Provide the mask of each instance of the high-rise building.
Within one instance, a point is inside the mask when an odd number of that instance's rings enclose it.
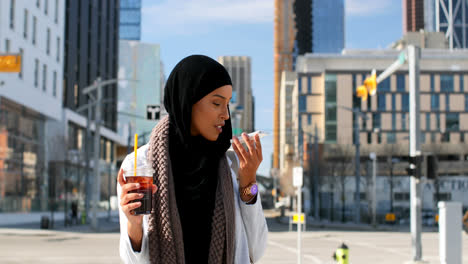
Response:
[[[136,132],[145,144],[149,139],[150,134],[157,121],[147,119],[147,106],[160,106],[162,93],[161,71],[160,48],[159,44],[148,44],[137,41],[133,41],[121,40],[119,52],[119,78],[126,80],[119,83],[118,120],[118,131],[126,140],[131,136],[130,143],[133,144],[133,136]],[[128,153],[125,152],[123,158]]]
[[[345,16],[344,11],[344,0],[275,0],[275,7],[274,50],[274,92],[273,157],[273,168],[279,168],[280,116],[280,94],[281,76],[283,71],[295,71],[296,57],[308,53],[340,53],[344,47],[344,36],[345,30],[344,20]]]
[[[62,92],[61,79],[63,67],[64,20],[65,0],[47,1],[9,0],[0,2],[0,9],[3,13],[0,17],[0,52],[4,54],[21,54],[21,71],[17,73],[2,73],[0,80],[0,212],[19,212],[42,211],[48,210],[50,205],[48,195],[50,189],[48,171],[53,142],[57,139],[56,132],[53,128],[62,118]]]
[[[436,1],[435,10],[435,30],[438,31],[445,32],[448,40],[450,49],[464,49],[468,48],[468,2],[465,0],[446,0],[442,1]]]
[[[411,32],[415,32],[425,28],[425,15],[424,13],[427,0],[402,0],[403,17],[402,15],[403,23],[403,33]]]
[[[248,133],[253,132],[254,126],[254,117],[253,106],[254,108],[251,84],[251,61],[250,57],[244,56],[218,56],[218,62],[222,64],[226,69],[231,77],[233,89],[232,96],[230,103],[230,108],[233,131],[233,135],[240,135],[243,131]]]
[[[311,40],[313,53],[340,53],[344,48],[345,38],[345,19],[344,0],[312,0],[312,38]]]
[[[120,0],[120,39],[129,40],[141,40],[141,0]]]
[[[65,12],[65,34],[63,82],[63,104],[64,108],[63,121],[64,129],[67,133],[67,139],[71,148],[79,153],[83,153],[86,145],[90,147],[84,157],[93,157],[92,153],[99,148],[99,164],[90,163],[91,170],[98,166],[101,178],[93,180],[100,186],[99,200],[108,200],[109,196],[115,194],[115,180],[111,180],[116,163],[115,149],[117,144],[123,144],[123,139],[117,134],[117,90],[119,42],[119,0],[102,1],[82,0],[80,1],[66,1]],[[116,82],[102,87],[100,143],[97,147],[93,139],[86,136],[88,111],[86,105],[93,103],[96,97],[96,91],[91,92],[91,96],[83,93],[84,89],[95,83],[98,78],[102,81],[114,81]],[[76,177],[68,186],[68,188],[77,188],[81,194],[83,177]],[[94,108],[90,113],[90,121],[95,120],[95,113]],[[94,126],[90,126],[90,137],[94,135]]]
[[[286,0],[275,0],[274,38],[274,91],[273,136],[273,168],[279,168],[279,160],[280,136],[279,132],[280,122],[280,93],[281,75],[283,71],[292,71],[294,62],[293,56],[294,46],[296,42],[296,28],[294,19],[295,15],[294,8],[294,1]]]

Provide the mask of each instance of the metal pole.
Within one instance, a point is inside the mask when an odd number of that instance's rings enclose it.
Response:
[[[410,111],[410,157],[415,157],[420,155],[420,110],[419,87],[419,70],[420,48],[410,45],[408,48],[409,72],[409,89]],[[410,201],[411,207],[410,211],[411,217],[411,230],[413,254],[413,261],[420,261],[422,257],[421,232],[422,227],[421,222],[421,191],[420,180],[414,175],[410,175],[410,182],[411,197]]]
[[[359,124],[359,117],[358,112],[353,112],[355,116],[355,147],[356,151],[355,156],[355,173],[356,177],[355,184],[355,221],[356,223],[360,223],[360,145]]]
[[[302,184],[296,188],[298,193],[297,196],[297,213],[298,217],[297,230],[297,245],[298,249],[297,258],[297,263],[300,264],[302,263],[302,250],[301,229],[301,222],[302,202]],[[303,149],[304,151],[304,147],[302,144],[301,153],[302,153],[300,162],[301,166],[302,169],[303,167],[303,162],[304,156]],[[303,144],[306,143],[304,139],[304,135],[302,131],[303,141],[302,139]]]
[[[377,224],[376,219],[376,215],[377,197],[376,188],[377,184],[376,179],[376,160],[377,158],[375,153],[370,153],[374,155],[372,155],[372,198],[373,199],[372,204],[372,223],[373,227],[376,227]]]
[[[93,230],[97,230],[98,226],[97,211],[97,207],[99,202],[100,196],[100,175],[99,171],[100,139],[100,133],[101,111],[101,107],[102,91],[100,85],[101,81],[99,77],[97,80],[97,102],[95,108],[96,109],[95,116],[95,123],[94,146],[94,176],[95,178],[93,182],[94,186],[93,198],[92,211],[92,221],[91,225]]]
[[[108,221],[110,221],[111,217],[111,175],[112,171],[111,167],[111,163],[109,163],[108,168]]]
[[[91,151],[90,150],[91,146],[90,144],[91,132],[90,128],[91,116],[91,110],[90,106],[87,110],[87,123],[86,127],[85,146],[85,164],[86,162],[85,169],[85,208],[86,222],[90,221],[89,220],[89,214],[90,198],[91,192],[89,176],[90,168],[90,155]]]
[[[319,185],[318,181],[319,173],[319,161],[318,157],[319,153],[318,146],[318,129],[316,125],[315,124],[314,137],[314,187],[314,215],[315,221],[319,221],[320,216],[319,215],[319,190],[318,185]]]

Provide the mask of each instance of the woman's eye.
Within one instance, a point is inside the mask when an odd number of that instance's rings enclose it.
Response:
[[[212,103],[216,106],[220,106],[220,104],[216,103]]]

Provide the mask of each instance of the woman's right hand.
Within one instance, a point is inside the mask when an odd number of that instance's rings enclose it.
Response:
[[[121,186],[122,190],[120,197],[120,205],[122,209],[128,220],[129,224],[137,226],[141,226],[143,218],[143,215],[132,215],[132,211],[141,206],[141,202],[133,202],[131,201],[141,199],[143,195],[138,193],[131,193],[129,192],[138,189],[139,185],[138,183],[127,183],[124,178],[123,173],[123,169],[120,169],[118,176],[118,182]],[[152,187],[152,191],[153,195],[157,190],[157,187],[153,183]]]

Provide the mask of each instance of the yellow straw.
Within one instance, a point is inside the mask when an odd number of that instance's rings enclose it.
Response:
[[[138,134],[135,134],[134,141],[134,152],[135,156],[134,165],[134,176],[138,176],[136,175],[137,165],[137,157],[138,141]]]

